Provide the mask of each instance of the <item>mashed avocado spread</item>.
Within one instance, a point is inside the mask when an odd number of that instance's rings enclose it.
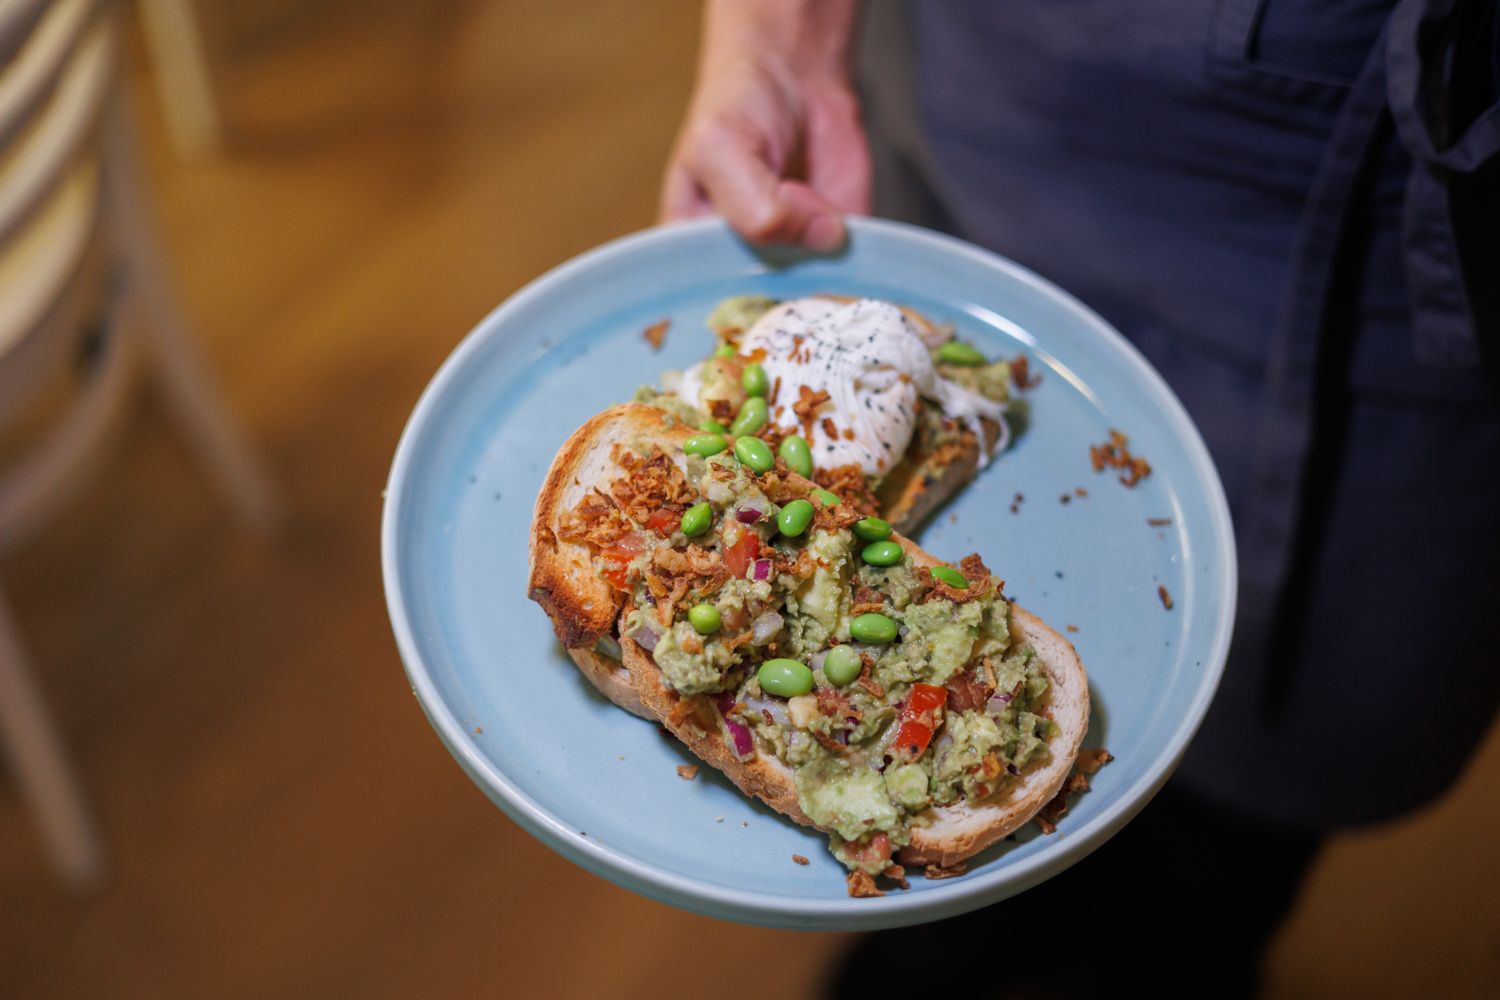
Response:
[[[895,557],[872,560],[871,535],[882,533],[846,501],[814,488],[779,462],[759,473],[730,446],[711,454],[665,453],[651,443],[618,447],[623,476],[578,508],[578,530],[595,545],[597,569],[628,598],[622,633],[650,652],[668,685],[686,699],[701,697],[715,708],[723,741],[742,761],[769,754],[793,770],[798,805],[831,839],[834,853],[849,869],[879,875],[937,806],[992,797],[1048,755],[1047,679],[1032,650],[1011,640],[1008,604],[977,555],[935,577],[894,537]],[[812,516],[801,524],[780,515],[810,503]]]

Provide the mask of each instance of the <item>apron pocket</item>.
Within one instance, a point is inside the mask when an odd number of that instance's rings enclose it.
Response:
[[[1337,109],[1349,93],[1354,78],[1388,14],[1390,5],[1382,2],[1367,4],[1369,9],[1343,15],[1329,15],[1309,0],[1219,0],[1210,20],[1207,43],[1206,65],[1208,78],[1228,92],[1249,99],[1270,99],[1280,107],[1306,107],[1310,116],[1325,121],[1328,112]]]

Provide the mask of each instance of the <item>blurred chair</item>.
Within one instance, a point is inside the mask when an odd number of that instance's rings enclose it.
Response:
[[[212,87],[200,31],[191,0],[135,0],[148,56],[153,67],[159,99],[169,136],[177,153],[188,158],[196,158],[215,151],[221,143],[222,127]]]
[[[278,519],[275,497],[222,407],[196,356],[147,210],[117,67],[116,27],[111,6],[98,0],[0,0],[0,430],[26,416],[29,433],[38,401],[69,371],[77,383],[60,415],[48,410],[45,431],[25,434],[26,450],[0,469],[0,555],[37,530],[85,481],[121,414],[139,361],[145,364],[198,459],[242,522],[267,533]],[[73,887],[96,885],[105,872],[104,851],[61,741],[30,672],[19,636],[0,588],[0,737],[57,871]]]

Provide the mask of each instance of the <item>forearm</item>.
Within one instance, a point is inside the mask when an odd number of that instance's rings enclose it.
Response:
[[[860,0],[708,0],[705,6],[703,41],[700,49],[699,78],[715,67],[739,58],[776,54],[793,70],[806,77],[848,76]]]

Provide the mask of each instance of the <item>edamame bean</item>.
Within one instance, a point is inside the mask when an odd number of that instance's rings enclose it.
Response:
[[[813,469],[813,462],[809,443],[799,435],[791,435],[784,439],[779,447],[778,452],[780,456],[792,470],[805,477],[811,477]]]
[[[807,529],[813,518],[815,512],[812,504],[804,499],[794,499],[782,508],[777,517],[778,528],[781,534],[787,537],[796,537],[802,535]]]
[[[744,367],[741,382],[744,390],[749,397],[764,397],[769,391],[769,379],[762,365],[758,363],[752,363]]]
[[[713,356],[717,358],[727,358],[734,357],[737,352],[734,346],[729,344],[721,344],[714,352]]]
[[[701,431],[721,434],[729,434],[729,428],[714,419],[706,419],[697,427]]]
[[[854,534],[865,541],[874,542],[883,541],[889,538],[892,533],[892,527],[887,521],[876,517],[867,517],[855,523],[852,527]]]
[[[821,501],[822,505],[826,507],[836,506],[841,503],[841,498],[836,494],[824,489],[819,488],[812,491],[812,496]]]
[[[854,617],[850,623],[850,634],[856,640],[867,643],[882,644],[892,642],[898,636],[898,627],[895,621],[885,615],[878,613],[867,613]]]
[[[900,563],[904,557],[904,553],[899,544],[888,540],[884,540],[871,543],[862,550],[861,557],[865,562],[878,567],[888,567]]]
[[[852,682],[862,672],[863,664],[861,657],[853,648],[847,645],[838,645],[829,649],[823,662],[822,669],[827,680],[839,688]]]
[[[757,671],[757,678],[762,689],[768,693],[789,698],[808,693],[812,689],[814,681],[812,671],[804,664],[796,660],[784,658],[775,658],[764,662]]]
[[[949,340],[940,346],[937,353],[939,361],[951,364],[966,366],[977,366],[986,364],[987,360],[984,354],[971,345],[955,340]]]
[[[968,589],[969,581],[960,573],[948,566],[935,566],[930,569],[931,576],[956,589]]]
[[[768,411],[765,399],[761,397],[751,397],[745,401],[738,415],[730,427],[731,433],[737,436],[745,436],[754,434],[764,426],[768,417]]]
[[[723,451],[727,448],[727,443],[723,437],[715,433],[709,433],[692,436],[683,443],[683,452],[707,457]]]
[[[734,448],[736,457],[744,464],[756,472],[763,473],[774,467],[774,457],[768,445],[758,437],[742,436],[737,438]]]
[[[690,537],[696,536],[708,530],[712,522],[713,513],[711,505],[706,501],[692,505],[682,516],[680,526],[683,533]]]
[[[688,621],[696,632],[701,635],[709,635],[719,630],[722,622],[721,614],[715,605],[707,603],[701,603],[692,607],[688,612]]]

